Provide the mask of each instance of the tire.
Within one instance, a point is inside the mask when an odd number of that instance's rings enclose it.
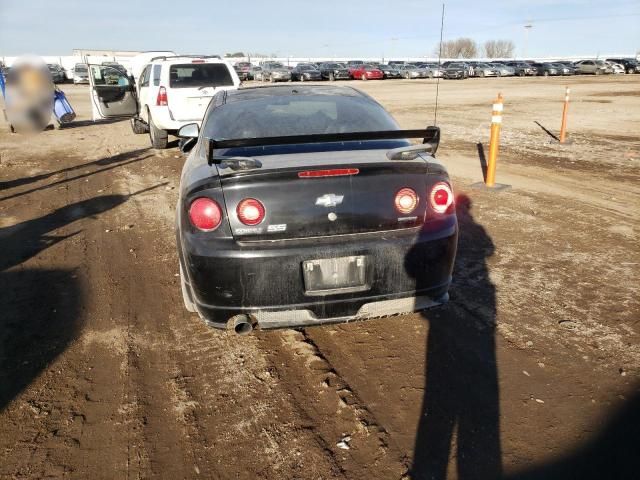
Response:
[[[601,70],[597,69],[596,69],[594,73],[596,75],[600,75],[602,73]]]
[[[523,71],[521,71],[517,74],[521,77],[524,77],[525,76],[525,72]]]
[[[634,73],[634,69],[633,68],[629,68],[628,70],[627,68],[627,74],[632,74]]]
[[[301,83],[302,82],[305,82],[305,78],[304,75],[301,75],[299,79]]]
[[[180,263],[180,278],[181,288],[184,305],[187,311],[192,313],[196,313],[197,311],[195,304],[192,299],[191,294],[184,278],[184,274],[183,269]]]
[[[405,73],[405,79],[410,80],[410,75],[407,71],[407,73]]]
[[[549,72],[548,71],[544,71],[543,74],[543,76],[547,77],[549,76]]]
[[[430,72],[429,74],[428,72],[427,78],[432,79],[434,78],[434,76],[432,72]]]
[[[361,76],[361,80],[365,81],[369,80],[368,79],[366,75],[366,73],[363,73]]]
[[[168,144],[168,131],[160,129],[154,124],[152,117],[149,113],[149,131],[151,146],[156,149],[166,149]]]
[[[130,120],[130,124],[133,132],[135,134],[143,134],[148,132],[148,128],[147,127],[140,119],[136,117],[132,117]]]
[[[329,75],[329,81],[335,81],[335,74],[332,72],[330,72]]]

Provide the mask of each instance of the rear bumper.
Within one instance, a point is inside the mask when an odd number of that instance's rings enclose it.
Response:
[[[205,243],[187,233],[179,239],[186,275],[194,302],[201,317],[214,327],[224,328],[229,318],[239,314],[252,315],[263,329],[348,321],[404,313],[423,309],[446,301],[456,251],[458,230],[455,214],[448,217],[429,224],[426,228],[320,238],[269,242],[237,242],[231,239]],[[339,293],[323,296],[306,294],[302,271],[302,263],[308,260],[343,257],[352,255],[365,255],[368,259],[368,275],[370,288],[365,291]]]
[[[190,123],[196,123],[200,125],[203,117],[190,119],[175,119],[169,107],[149,105],[149,110],[154,123],[159,129],[170,131],[177,131],[183,126]]]

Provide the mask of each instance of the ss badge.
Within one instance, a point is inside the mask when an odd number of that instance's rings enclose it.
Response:
[[[282,232],[286,231],[287,225],[285,224],[275,224],[273,225],[269,225],[267,228],[267,232],[269,233]]]

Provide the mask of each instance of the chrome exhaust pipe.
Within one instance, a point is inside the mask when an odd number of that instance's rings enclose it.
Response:
[[[240,314],[233,317],[229,320],[230,327],[233,329],[236,334],[241,335],[246,335],[250,334],[253,330],[256,324],[255,320],[251,316]]]

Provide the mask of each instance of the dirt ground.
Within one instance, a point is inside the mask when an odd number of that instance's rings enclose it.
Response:
[[[459,200],[461,235],[449,306],[424,313],[343,325],[263,332],[243,338],[209,328],[182,308],[173,223],[183,157],[175,147],[165,151],[151,151],[147,135],[134,135],[127,122],[92,124],[87,86],[62,86],[79,115],[75,126],[30,137],[0,134],[0,479],[44,478],[381,479],[437,478],[637,478],[640,474],[640,244],[640,75],[598,77],[472,79],[440,82],[438,121],[443,133],[438,158],[449,168]],[[365,90],[389,109],[405,128],[433,124],[435,81],[344,82]],[[500,194],[470,187],[482,178],[480,154],[487,149],[492,100],[500,90],[506,101],[497,181],[513,186]],[[569,125],[570,146],[556,144],[565,87],[572,86]]]

